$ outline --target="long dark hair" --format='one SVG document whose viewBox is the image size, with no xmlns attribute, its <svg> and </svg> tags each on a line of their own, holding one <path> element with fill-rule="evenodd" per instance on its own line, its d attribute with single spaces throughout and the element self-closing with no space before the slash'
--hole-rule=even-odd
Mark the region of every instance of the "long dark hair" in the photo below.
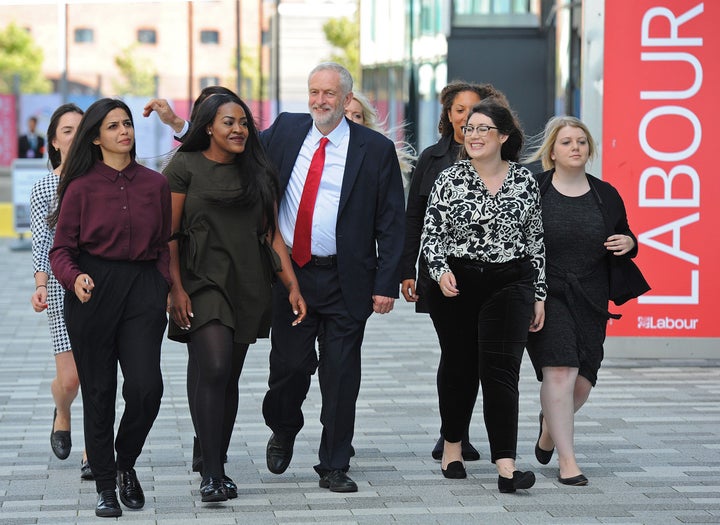
<svg viewBox="0 0 720 525">
<path fill-rule="evenodd" d="M 178 150 L 185 152 L 205 151 L 210 148 L 211 139 L 207 132 L 207 128 L 212 125 L 221 106 L 228 103 L 234 103 L 241 106 L 247 119 L 248 135 L 243 153 L 236 155 L 234 163 L 237 168 L 239 187 L 238 191 L 204 196 L 205 199 L 216 204 L 229 206 L 240 205 L 251 205 L 260 201 L 265 219 L 259 230 L 263 233 L 268 231 L 274 234 L 276 228 L 275 217 L 275 209 L 278 192 L 278 181 L 276 173 L 266 156 L 260 141 L 256 124 L 249 108 L 236 94 L 224 92 L 210 95 L 196 107 L 196 113 L 187 136 Z"/>
<path fill-rule="evenodd" d="M 511 109 L 501 100 L 493 98 L 488 98 L 483 100 L 472 108 L 468 115 L 468 121 L 473 114 L 479 113 L 489 117 L 497 128 L 497 132 L 508 136 L 508 139 L 501 146 L 501 159 L 518 162 L 520 153 L 522 149 L 524 140 L 524 135 L 518 119 Z M 469 157 L 465 148 L 461 148 L 460 159 L 468 159 Z"/>
<path fill-rule="evenodd" d="M 452 136 L 454 133 L 454 129 L 448 115 L 458 94 L 468 91 L 477 94 L 481 100 L 491 97 L 504 104 L 509 105 L 505 95 L 499 90 L 489 83 L 479 84 L 471 83 L 460 80 L 454 80 L 445 86 L 442 90 L 440 96 L 442 107 L 440 118 L 438 126 L 438 131 L 442 137 Z"/>
<path fill-rule="evenodd" d="M 82 116 L 84 111 L 75 104 L 69 102 L 58 107 L 51 116 L 46 135 L 46 143 L 48 147 L 48 156 L 52 171 L 55 169 L 62 163 L 61 152 L 52 146 L 52 142 L 56 139 L 60 118 L 67 113 L 77 113 Z"/>
<path fill-rule="evenodd" d="M 92 142 L 99 137 L 101 124 L 109 112 L 118 108 L 124 110 L 134 127 L 132 114 L 128 106 L 121 100 L 108 98 L 104 98 L 95 102 L 88 108 L 80 122 L 61 173 L 58 188 L 58 205 L 52 214 L 48 218 L 48 223 L 51 228 L 56 226 L 63 198 L 68 185 L 75 179 L 88 173 L 95 163 L 99 160 L 103 160 L 102 152 L 100 146 Z M 136 145 L 134 140 L 133 145 L 129 153 L 132 160 L 136 158 Z"/>
</svg>

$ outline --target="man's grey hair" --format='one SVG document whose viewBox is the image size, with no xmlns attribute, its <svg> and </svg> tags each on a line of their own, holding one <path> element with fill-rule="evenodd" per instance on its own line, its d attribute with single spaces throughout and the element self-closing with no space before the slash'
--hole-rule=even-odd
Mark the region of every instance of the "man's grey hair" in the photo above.
<svg viewBox="0 0 720 525">
<path fill-rule="evenodd" d="M 308 82 L 313 75 L 319 71 L 330 70 L 338 73 L 340 77 L 340 84 L 344 96 L 353 91 L 353 80 L 351 74 L 346 68 L 339 64 L 334 62 L 325 62 L 317 65 L 308 75 Z"/>
</svg>

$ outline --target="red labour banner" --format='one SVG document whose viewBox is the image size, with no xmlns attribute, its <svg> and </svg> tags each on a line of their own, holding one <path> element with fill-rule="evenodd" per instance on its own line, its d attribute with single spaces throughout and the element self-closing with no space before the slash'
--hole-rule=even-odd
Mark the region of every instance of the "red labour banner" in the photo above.
<svg viewBox="0 0 720 525">
<path fill-rule="evenodd" d="M 720 2 L 691 0 L 605 0 L 603 111 L 603 179 L 614 185 L 623 197 L 631 227 L 638 237 L 640 252 L 636 260 L 653 289 L 647 294 L 620 307 L 610 308 L 623 314 L 623 319 L 609 326 L 608 336 L 693 337 L 720 337 L 720 324 L 717 320 L 720 273 L 717 269 L 720 257 L 720 178 L 717 173 L 717 149 L 720 144 L 720 70 L 718 66 Z"/>
<path fill-rule="evenodd" d="M 15 98 L 13 95 L 6 95 L 0 94 L 0 166 L 10 166 L 17 155 L 18 136 L 16 128 L 16 121 Z"/>
</svg>

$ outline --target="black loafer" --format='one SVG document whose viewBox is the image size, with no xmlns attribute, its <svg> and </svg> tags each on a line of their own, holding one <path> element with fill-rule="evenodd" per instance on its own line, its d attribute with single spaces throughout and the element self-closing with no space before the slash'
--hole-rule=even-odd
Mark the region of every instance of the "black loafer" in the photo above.
<svg viewBox="0 0 720 525">
<path fill-rule="evenodd" d="M 96 517 L 118 517 L 122 515 L 122 509 L 121 509 L 114 489 L 107 489 L 109 490 L 104 490 L 98 493 L 98 497 L 95 511 Z"/>
<path fill-rule="evenodd" d="M 228 499 L 234 499 L 238 497 L 238 491 L 237 486 L 234 481 L 230 478 L 228 476 L 224 475 L 222 479 L 223 486 Z"/>
<path fill-rule="evenodd" d="M 513 477 L 509 479 L 498 475 L 498 488 L 500 493 L 514 493 L 518 489 L 530 489 L 535 483 L 535 474 L 531 471 L 527 471 L 523 472 L 517 470 L 513 472 Z"/>
<path fill-rule="evenodd" d="M 357 485 L 344 471 L 339 469 L 330 471 L 320 478 L 319 485 L 322 488 L 326 488 L 333 492 L 345 493 L 358 491 Z"/>
<path fill-rule="evenodd" d="M 120 501 L 126 506 L 131 509 L 139 509 L 143 507 L 145 502 L 144 494 L 134 469 L 130 469 L 126 471 L 118 471 L 117 477 L 117 481 Z"/>
<path fill-rule="evenodd" d="M 81 473 L 80 475 L 81 479 L 86 480 L 93 480 L 94 476 L 88 461 L 86 460 L 82 460 L 81 463 Z"/>
<path fill-rule="evenodd" d="M 64 460 L 68 458 L 70 454 L 72 445 L 70 431 L 55 431 L 54 427 L 57 414 L 57 408 L 54 412 L 50 440 L 51 447 L 54 453 L 59 459 Z"/>
<path fill-rule="evenodd" d="M 213 477 L 203 478 L 200 487 L 201 502 L 220 502 L 228 500 L 228 496 L 226 493 L 222 478 Z"/>
<path fill-rule="evenodd" d="M 266 462 L 269 471 L 275 474 L 281 474 L 286 471 L 291 461 L 293 454 L 294 438 L 283 438 L 273 433 L 269 439 L 266 450 Z"/>
<path fill-rule="evenodd" d="M 568 478 L 563 478 L 559 476 L 557 478 L 559 482 L 565 485 L 574 486 L 584 486 L 588 484 L 588 480 L 583 474 L 579 474 L 579 475 Z"/>
<path fill-rule="evenodd" d="M 443 476 L 448 479 L 465 479 L 467 476 L 465 467 L 461 461 L 453 461 L 448 464 L 446 469 L 441 469 Z"/>
<path fill-rule="evenodd" d="M 542 425 L 544 417 L 542 411 L 540 411 L 539 416 L 539 432 L 538 439 L 535 446 L 535 455 L 538 462 L 544 465 L 548 464 L 551 460 L 553 455 L 554 449 L 547 451 L 539 447 L 539 442 L 542 435 Z"/>
</svg>

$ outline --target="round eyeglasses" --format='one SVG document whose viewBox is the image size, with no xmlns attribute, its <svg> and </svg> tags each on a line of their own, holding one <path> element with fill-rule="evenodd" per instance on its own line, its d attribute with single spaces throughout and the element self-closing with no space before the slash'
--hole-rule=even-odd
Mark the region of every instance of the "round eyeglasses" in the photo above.
<svg viewBox="0 0 720 525">
<path fill-rule="evenodd" d="M 471 136 L 476 132 L 480 136 L 482 137 L 487 135 L 491 129 L 500 129 L 494 126 L 484 125 L 473 126 L 468 125 L 460 127 L 464 135 Z"/>
</svg>

